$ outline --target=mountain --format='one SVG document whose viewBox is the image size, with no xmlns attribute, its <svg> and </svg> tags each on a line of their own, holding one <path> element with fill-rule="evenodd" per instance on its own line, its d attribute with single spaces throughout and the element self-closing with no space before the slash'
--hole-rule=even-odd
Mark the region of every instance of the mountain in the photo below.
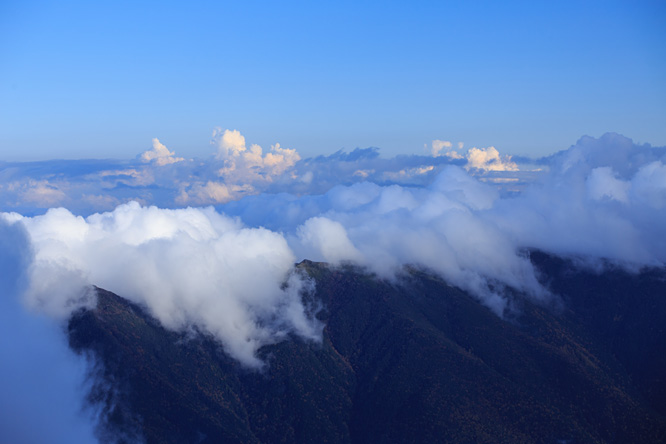
<svg viewBox="0 0 666 444">
<path fill-rule="evenodd" d="M 100 288 L 96 309 L 77 312 L 68 323 L 70 347 L 96 361 L 90 401 L 102 408 L 100 438 L 105 442 L 190 443 L 289 443 L 293 442 L 378 443 L 660 443 L 666 441 L 666 270 L 654 269 L 632 274 L 610 265 L 597 272 L 571 261 L 532 251 L 531 260 L 540 271 L 543 282 L 562 299 L 560 304 L 537 306 L 519 294 L 513 295 L 514 312 L 502 320 L 473 297 L 426 272 L 409 268 L 397 282 L 387 282 L 354 267 L 334 267 L 305 260 L 297 266 L 316 281 L 315 297 L 325 307 L 318 315 L 325 324 L 321 345 L 295 338 L 261 348 L 260 355 L 268 364 L 263 371 L 248 370 L 227 356 L 215 339 L 199 332 L 179 333 L 166 330 L 139 306 Z"/>
</svg>

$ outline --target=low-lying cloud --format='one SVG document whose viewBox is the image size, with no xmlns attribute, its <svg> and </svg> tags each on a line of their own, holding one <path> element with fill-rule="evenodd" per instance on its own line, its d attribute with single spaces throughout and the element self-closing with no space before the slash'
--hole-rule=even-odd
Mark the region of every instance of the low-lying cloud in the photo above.
<svg viewBox="0 0 666 444">
<path fill-rule="evenodd" d="M 550 169 L 518 195 L 504 195 L 499 188 L 471 175 L 472 165 L 512 164 L 489 149 L 476 160 L 477 148 L 468 149 L 468 163 L 461 165 L 441 165 L 428 186 L 360 182 L 335 186 L 322 194 L 307 195 L 262 193 L 212 208 L 159 209 L 134 202 L 118 206 L 113 211 L 80 217 L 64 209 L 54 209 L 33 218 L 7 214 L 3 218 L 24 225 L 36 252 L 26 299 L 30 305 L 57 317 L 65 317 L 75 306 L 88 302 L 76 289 L 95 284 L 145 304 L 168 328 L 181 329 L 193 324 L 217 336 L 232 356 L 251 365 L 259 365 L 254 357 L 259 347 L 291 331 L 309 338 L 317 337 L 315 322 L 308 323 L 305 307 L 300 306 L 298 278 L 286 290 L 280 286 L 289 279 L 294 262 L 303 259 L 357 263 L 384 277 L 394 276 L 405 265 L 416 265 L 430 270 L 471 293 L 501 315 L 508 304 L 503 288 L 512 288 L 543 302 L 551 296 L 541 284 L 525 253 L 533 247 L 557 254 L 597 257 L 639 266 L 666 263 L 666 220 L 663 209 L 666 204 L 666 173 L 664 149 L 646 146 L 636 147 L 621 136 L 610 134 L 600 139 L 582 138 L 575 146 L 550 158 Z M 295 166 L 295 157 L 263 156 L 260 147 L 247 148 L 240 132 L 228 130 L 215 135 L 225 167 L 219 174 L 263 174 L 264 182 Z M 367 149 L 310 160 L 303 165 L 342 165 L 351 170 L 379 160 L 376 150 Z M 223 203 L 241 186 L 209 181 L 198 190 L 191 186 L 190 191 Z M 453 145 L 441 142 L 442 150 Z M 176 167 L 180 162 L 159 167 Z"/>
<path fill-rule="evenodd" d="M 666 183 L 666 149 L 633 145 L 630 140 L 615 134 L 607 134 L 600 139 L 582 138 L 575 146 L 552 157 L 550 173 L 514 199 L 499 200 L 494 207 L 493 216 L 500 228 L 514 238 L 519 245 L 540 249 L 557 254 L 605 258 L 626 264 L 663 266 L 666 262 Z"/>
<path fill-rule="evenodd" d="M 84 219 L 62 208 L 49 210 L 45 215 L 28 218 L 6 213 L 3 219 L 26 229 L 35 253 L 28 271 L 28 284 L 23 299 L 29 308 L 59 319 L 65 319 L 76 309 L 94 304 L 88 289 L 94 285 L 110 290 L 145 306 L 167 328 L 180 331 L 195 327 L 215 336 L 231 356 L 249 366 L 258 367 L 262 365 L 255 353 L 262 346 L 283 339 L 291 332 L 316 341 L 319 337 L 319 324 L 302 304 L 301 294 L 310 284 L 292 269 L 296 258 L 282 235 L 263 228 L 247 228 L 238 220 L 220 214 L 211 208 L 168 210 L 141 206 L 135 202 L 117 207 L 113 212 L 92 215 Z"/>
<path fill-rule="evenodd" d="M 531 249 L 584 258 L 589 264 L 602 259 L 633 269 L 666 264 L 666 148 L 638 145 L 618 134 L 607 134 L 598 139 L 583 137 L 571 148 L 534 162 L 542 165 L 540 172 L 531 164 L 527 171 L 492 148 L 467 150 L 442 140 L 433 142 L 433 156 L 401 156 L 383 160 L 376 149 L 370 148 L 305 159 L 276 145 L 267 154 L 258 146 L 248 146 L 239 131 L 221 130 L 214 135 L 215 155 L 208 161 L 179 158 L 158 141 L 136 161 L 96 161 L 6 164 L 0 170 L 0 196 L 3 200 L 0 227 L 3 297 L 1 354 L 5 365 L 1 386 L 3 399 L 38 403 L 25 378 L 42 378 L 25 370 L 31 366 L 61 368 L 70 376 L 53 384 L 70 393 L 62 421 L 64 434 L 78 434 L 77 443 L 88 440 L 91 428 L 81 424 L 73 400 L 80 396 L 83 364 L 70 356 L 56 325 L 76 309 L 95 305 L 91 284 L 107 289 L 145 306 L 166 328 L 183 331 L 194 329 L 215 335 L 229 355 L 252 369 L 265 365 L 256 355 L 260 347 L 297 335 L 313 342 L 321 339 L 322 325 L 313 317 L 313 307 L 304 306 L 302 292 L 313 291 L 312 282 L 295 271 L 294 263 L 306 258 L 334 264 L 355 263 L 388 280 L 400 275 L 406 265 L 422 267 L 470 293 L 501 317 L 510 306 L 512 292 L 518 291 L 540 304 L 556 299 L 542 283 L 528 256 Z M 0 423 L 8 437 L 21 427 Z M 181 206 L 215 204 L 201 209 Z M 149 205 L 158 202 L 169 209 Z M 20 332 L 20 342 L 11 341 Z"/>
</svg>

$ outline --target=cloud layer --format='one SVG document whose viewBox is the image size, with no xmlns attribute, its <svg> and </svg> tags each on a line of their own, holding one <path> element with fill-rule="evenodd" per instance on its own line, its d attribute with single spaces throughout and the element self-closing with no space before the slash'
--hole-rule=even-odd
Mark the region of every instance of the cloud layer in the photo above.
<svg viewBox="0 0 666 444">
<path fill-rule="evenodd" d="M 215 155 L 207 161 L 181 159 L 158 141 L 134 161 L 95 161 L 4 164 L 0 170 L 0 193 L 4 210 L 26 210 L 0 213 L 0 256 L 2 293 L 0 357 L 7 363 L 0 378 L 0 394 L 17 409 L 0 414 L 1 435 L 12 441 L 42 441 L 37 430 L 19 422 L 20 417 L 57 422 L 53 430 L 69 442 L 90 442 L 93 430 L 77 409 L 86 364 L 69 355 L 57 322 L 65 320 L 74 309 L 95 304 L 91 285 L 101 286 L 145 306 L 167 328 L 183 331 L 200 330 L 216 336 L 228 354 L 250 368 L 263 367 L 256 353 L 261 346 L 285 339 L 290 333 L 317 342 L 323 326 L 313 318 L 314 307 L 305 306 L 301 297 L 314 284 L 294 271 L 294 263 L 302 259 L 358 264 L 386 279 L 398 278 L 406 265 L 424 268 L 469 292 L 501 317 L 511 306 L 511 294 L 517 290 L 538 303 L 551 303 L 558 298 L 542 285 L 528 258 L 530 248 L 583 259 L 588 265 L 612 262 L 631 269 L 666 265 L 666 148 L 637 145 L 623 136 L 609 133 L 598 139 L 584 137 L 568 149 L 520 168 L 519 164 L 491 148 L 463 150 L 444 140 L 433 143 L 433 156 L 402 156 L 383 160 L 374 147 L 309 159 L 275 145 L 267 154 L 257 145 L 248 148 L 240 132 L 225 130 L 214 134 Z M 216 202 L 216 207 L 159 208 L 149 203 L 163 202 L 169 207 Z M 57 401 L 65 403 L 55 416 L 48 417 Z M 33 381 L 46 380 L 49 387 L 33 385 Z"/>
<path fill-rule="evenodd" d="M 477 165 L 492 165 L 486 170 L 514 168 L 510 159 L 499 157 L 494 149 L 468 149 L 468 161 L 462 166 L 440 164 L 432 181 L 426 186 L 363 182 L 334 186 L 321 195 L 259 194 L 212 208 L 159 209 L 134 202 L 117 206 L 113 211 L 81 217 L 59 208 L 31 218 L 5 213 L 4 219 L 24 225 L 36 252 L 26 299 L 29 304 L 57 317 L 64 317 L 76 306 L 89 303 L 81 289 L 92 283 L 144 303 L 168 328 L 179 329 L 194 325 L 218 336 L 230 353 L 250 365 L 260 365 L 253 357 L 259 347 L 291 331 L 313 339 L 317 328 L 308 318 L 298 296 L 300 281 L 294 277 L 286 290 L 281 288 L 296 261 L 303 259 L 358 263 L 387 278 L 396 275 L 405 264 L 425 267 L 475 295 L 500 315 L 508 305 L 503 288 L 513 288 L 543 302 L 551 296 L 539 283 L 525 252 L 534 247 L 557 254 L 603 258 L 636 266 L 666 263 L 666 190 L 665 149 L 634 145 L 622 136 L 610 134 L 600 139 L 582 138 L 576 145 L 548 159 L 550 169 L 518 195 L 507 195 L 496 186 L 483 182 L 488 176 L 471 176 Z M 214 137 L 224 166 L 218 174 L 271 182 L 291 168 L 291 176 L 299 177 L 296 157 L 276 149 L 264 156 L 259 146 L 248 149 L 240 132 L 227 130 Z M 371 148 L 306 161 L 311 173 L 321 167 L 371 170 L 365 166 L 382 164 Z M 200 191 L 223 203 L 231 195 L 230 186 L 210 181 Z M 159 168 L 177 167 L 181 162 L 172 162 Z M 104 176 L 123 177 L 117 170 Z M 139 180 L 126 168 L 127 177 Z M 145 179 L 146 171 L 135 174 Z M 442 142 L 441 149 L 452 146 Z"/>
<path fill-rule="evenodd" d="M 156 138 L 152 142 L 152 147 L 132 160 L 109 160 L 53 161 L 0 164 L 0 208 L 30 214 L 60 205 L 82 215 L 111 210 L 120 204 L 133 201 L 165 208 L 175 208 L 190 205 L 222 204 L 262 193 L 323 194 L 335 186 L 368 181 L 385 185 L 393 184 L 423 186 L 431 183 L 442 168 L 449 164 L 464 166 L 471 174 L 492 180 L 496 177 L 504 178 L 508 174 L 519 183 L 510 183 L 513 188 L 519 187 L 524 181 L 515 163 L 492 147 L 480 149 L 473 148 L 463 155 L 452 149 L 450 142 L 433 140 L 433 156 L 419 155 L 399 156 L 389 159 L 380 158 L 377 148 L 356 149 L 348 153 L 341 151 L 328 156 L 304 159 L 293 149 L 284 148 L 277 142 L 266 152 L 257 144 L 248 145 L 244 136 L 237 130 L 215 128 L 211 142 L 214 152 L 208 157 L 201 159 L 187 159 L 179 157 Z"/>
</svg>

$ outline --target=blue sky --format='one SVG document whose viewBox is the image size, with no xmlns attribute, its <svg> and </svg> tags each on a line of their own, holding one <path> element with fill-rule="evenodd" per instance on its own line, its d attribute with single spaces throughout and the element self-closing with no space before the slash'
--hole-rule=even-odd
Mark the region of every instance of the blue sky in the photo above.
<svg viewBox="0 0 666 444">
<path fill-rule="evenodd" d="M 300 302 L 297 275 L 286 276 L 295 262 L 306 259 L 337 264 L 350 261 L 391 279 L 406 264 L 427 269 L 471 294 L 501 316 L 516 291 L 542 303 L 551 297 L 523 252 L 532 249 L 589 260 L 589 264 L 612 262 L 633 269 L 666 265 L 666 1 L 455 2 L 133 2 L 0 0 L 0 266 L 0 322 L 0 337 L 25 340 L 1 343 L 0 393 L 10 393 L 12 412 L 0 412 L 0 442 L 39 442 L 42 429 L 59 442 L 85 442 L 93 426 L 81 418 L 83 363 L 71 356 L 47 316 L 60 323 L 89 299 L 83 291 L 92 284 L 136 299 L 170 329 L 194 326 L 219 338 L 228 354 L 247 366 L 259 366 L 256 348 L 294 333 L 315 341 L 322 329 Z M 19 310 L 19 302 L 41 314 L 37 319 Z M 62 427 L 33 427 L 52 421 Z M 55 369 L 47 377 L 34 369 Z"/>
<path fill-rule="evenodd" d="M 567 148 L 585 133 L 595 137 L 612 130 L 642 142 L 666 146 L 666 3 L 662 1 L 510 2 L 198 2 L 37 2 L 8 0 L 0 3 L 0 160 L 39 160 L 57 158 L 131 158 L 150 148 L 154 136 L 182 157 L 205 157 L 215 150 L 209 144 L 215 126 L 240 130 L 250 142 L 267 147 L 277 142 L 305 157 L 368 146 L 380 147 L 382 155 L 422 154 L 433 139 L 463 141 L 466 147 L 494 145 L 504 153 L 540 156 Z"/>
</svg>

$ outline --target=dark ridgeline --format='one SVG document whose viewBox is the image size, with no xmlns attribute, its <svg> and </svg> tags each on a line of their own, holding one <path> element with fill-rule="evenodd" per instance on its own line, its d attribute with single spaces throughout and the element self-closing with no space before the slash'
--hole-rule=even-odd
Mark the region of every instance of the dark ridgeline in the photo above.
<svg viewBox="0 0 666 444">
<path fill-rule="evenodd" d="M 426 273 L 413 270 L 398 284 L 386 283 L 351 267 L 336 269 L 306 260 L 298 266 L 316 280 L 316 297 L 325 304 L 320 316 L 326 323 L 323 344 L 311 344 L 296 338 L 260 349 L 269 366 L 263 373 L 247 370 L 224 354 L 219 344 L 205 335 L 185 335 L 165 330 L 138 307 L 100 288 L 97 309 L 77 313 L 68 324 L 71 348 L 92 355 L 98 363 L 91 399 L 105 409 L 100 432 L 103 441 L 132 441 L 142 435 L 147 443 L 268 443 L 317 442 L 392 443 L 412 442 L 433 443 L 666 443 L 666 271 L 654 270 L 634 275 L 612 268 L 600 274 L 579 270 L 571 262 L 535 252 L 530 256 L 550 289 L 564 298 L 561 308 L 539 307 L 516 295 L 517 315 L 503 321 L 471 296 Z"/>
</svg>

